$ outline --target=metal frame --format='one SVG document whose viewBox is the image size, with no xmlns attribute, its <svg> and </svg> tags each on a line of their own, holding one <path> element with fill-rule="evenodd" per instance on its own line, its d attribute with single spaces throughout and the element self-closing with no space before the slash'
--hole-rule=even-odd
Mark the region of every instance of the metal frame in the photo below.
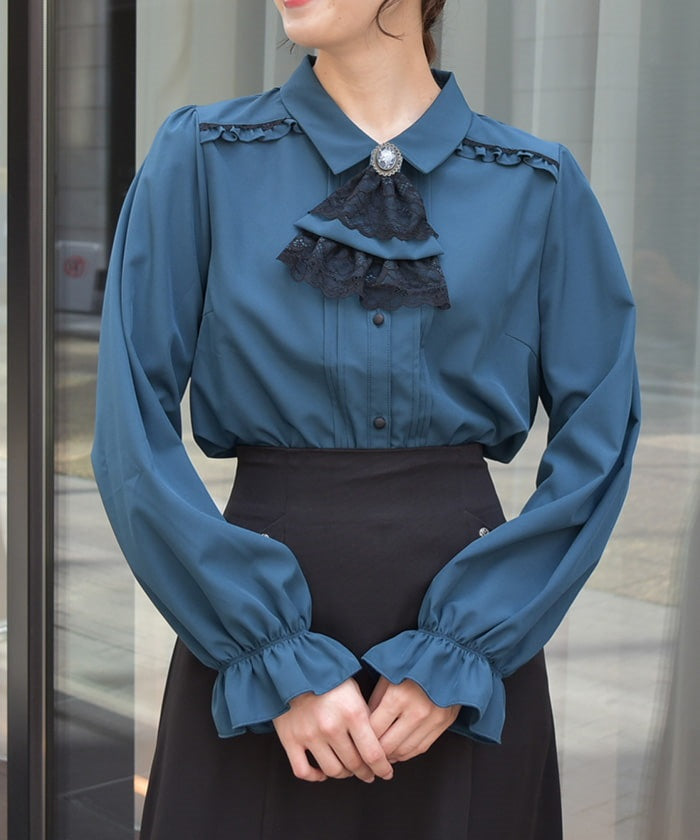
<svg viewBox="0 0 700 840">
<path fill-rule="evenodd" d="M 10 0 L 8 7 L 8 350 L 8 729 L 8 833 L 14 840 L 47 840 L 49 836 L 51 740 L 52 645 L 53 613 L 51 575 L 53 543 L 51 389 L 52 374 L 49 350 L 52 346 L 51 285 L 47 247 L 51 202 L 47 196 L 47 150 L 51 147 L 47 140 L 49 93 L 47 85 L 49 3 L 45 0 Z"/>
</svg>

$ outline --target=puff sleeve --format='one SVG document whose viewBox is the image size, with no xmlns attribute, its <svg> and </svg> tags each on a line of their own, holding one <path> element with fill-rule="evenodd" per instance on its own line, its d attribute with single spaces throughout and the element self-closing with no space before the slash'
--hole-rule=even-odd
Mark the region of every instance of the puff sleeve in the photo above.
<svg viewBox="0 0 700 840">
<path fill-rule="evenodd" d="M 92 457 L 95 476 L 109 519 L 126 558 L 140 584 L 181 639 L 205 665 L 218 671 L 212 703 L 214 721 L 221 737 L 272 729 L 271 720 L 288 709 L 288 700 L 303 692 L 325 693 L 360 669 L 357 658 L 336 640 L 310 631 L 311 601 L 307 583 L 292 552 L 280 542 L 226 522 L 189 460 L 181 439 L 180 403 L 189 378 L 203 305 L 210 248 L 206 184 L 196 109 L 189 107 L 174 112 L 162 126 L 126 197 L 115 237 L 107 281 L 99 353 L 96 427 Z"/>
<path fill-rule="evenodd" d="M 420 684 L 438 706 L 463 705 L 451 730 L 482 740 L 499 742 L 505 715 L 504 679 L 543 648 L 599 560 L 621 508 L 629 482 L 632 456 L 639 430 L 640 402 L 634 351 L 635 313 L 630 290 L 606 220 L 585 176 L 567 148 L 560 146 L 560 169 L 544 234 L 539 292 L 540 338 L 539 349 L 540 397 L 549 417 L 548 442 L 538 470 L 535 490 L 520 515 L 460 551 L 433 579 L 422 602 L 417 629 L 407 630 L 370 648 L 362 659 L 395 684 L 408 677 Z"/>
</svg>

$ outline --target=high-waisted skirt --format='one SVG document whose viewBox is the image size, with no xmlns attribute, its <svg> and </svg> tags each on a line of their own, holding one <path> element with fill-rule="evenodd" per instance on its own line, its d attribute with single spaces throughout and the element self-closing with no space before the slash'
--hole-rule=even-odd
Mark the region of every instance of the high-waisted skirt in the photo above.
<svg viewBox="0 0 700 840">
<path fill-rule="evenodd" d="M 541 652 L 506 680 L 506 721 L 501 745 L 481 743 L 446 729 L 423 755 L 394 764 L 394 779 L 367 784 L 353 777 L 312 783 L 295 778 L 276 732 L 219 738 L 212 723 L 211 700 L 216 673 L 204 666 L 178 640 L 170 666 L 142 825 L 141 840 L 560 840 L 561 812 L 555 739 L 544 658 Z M 479 445 L 370 450 L 298 449 L 247 446 L 239 449 L 236 479 L 225 513 L 227 520 L 284 542 L 295 552 L 312 596 L 312 629 L 339 640 L 359 658 L 370 646 L 416 625 L 421 600 L 434 575 L 469 542 L 503 523 L 504 517 Z M 379 676 L 368 665 L 355 676 L 367 700 Z"/>
</svg>

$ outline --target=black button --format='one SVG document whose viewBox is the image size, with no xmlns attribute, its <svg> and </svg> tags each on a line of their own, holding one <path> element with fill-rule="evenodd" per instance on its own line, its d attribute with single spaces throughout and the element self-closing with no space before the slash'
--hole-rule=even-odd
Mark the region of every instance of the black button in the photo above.
<svg viewBox="0 0 700 840">
<path fill-rule="evenodd" d="M 373 323 L 377 326 L 381 326 L 385 320 L 385 316 L 380 312 L 376 312 L 373 317 Z"/>
<path fill-rule="evenodd" d="M 386 427 L 387 423 L 386 419 L 382 416 L 378 416 L 374 418 L 373 424 L 376 429 L 380 430 Z"/>
</svg>

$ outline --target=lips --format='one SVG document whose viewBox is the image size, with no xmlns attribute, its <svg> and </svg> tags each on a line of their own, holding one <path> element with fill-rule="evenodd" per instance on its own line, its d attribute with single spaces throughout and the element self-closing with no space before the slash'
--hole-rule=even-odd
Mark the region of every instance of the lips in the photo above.
<svg viewBox="0 0 700 840">
<path fill-rule="evenodd" d="M 303 6 L 312 1 L 310 0 L 283 0 L 285 8 L 295 8 Z"/>
</svg>

